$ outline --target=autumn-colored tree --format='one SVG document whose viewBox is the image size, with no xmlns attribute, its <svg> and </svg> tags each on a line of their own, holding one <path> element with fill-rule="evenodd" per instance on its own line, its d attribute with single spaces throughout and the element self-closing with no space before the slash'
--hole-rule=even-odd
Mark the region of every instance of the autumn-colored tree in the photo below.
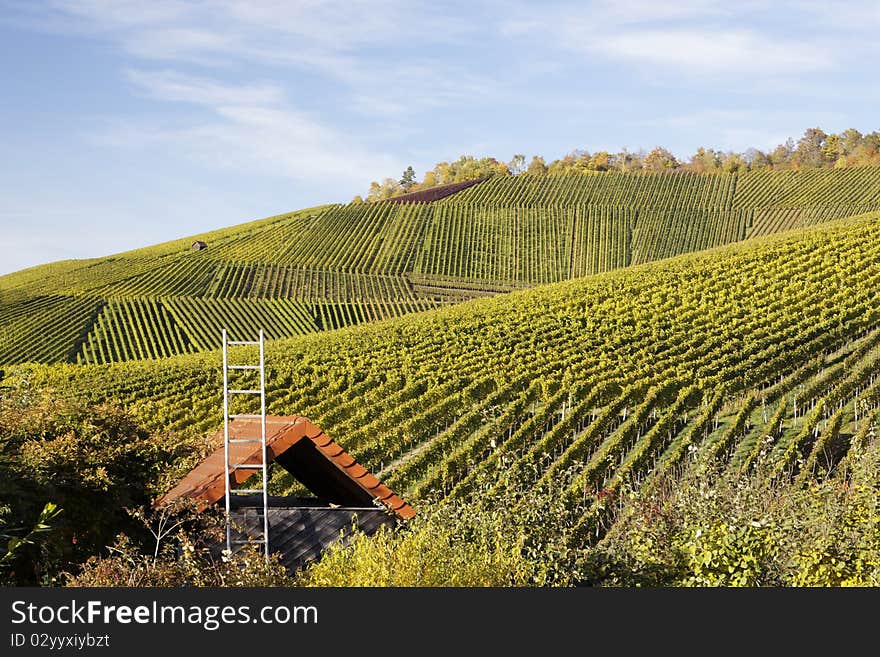
<svg viewBox="0 0 880 657">
<path fill-rule="evenodd" d="M 594 171 L 607 171 L 611 169 L 613 165 L 612 156 L 606 151 L 599 151 L 593 155 L 590 161 L 590 169 Z"/>
<path fill-rule="evenodd" d="M 740 153 L 731 153 L 722 154 L 721 161 L 721 170 L 726 173 L 735 173 L 744 172 L 749 168 L 744 158 Z"/>
<path fill-rule="evenodd" d="M 700 147 L 690 159 L 688 168 L 696 172 L 711 172 L 720 169 L 722 161 L 719 153 L 712 149 L 707 149 Z"/>
<path fill-rule="evenodd" d="M 775 149 L 768 155 L 772 166 L 775 169 L 786 169 L 791 167 L 791 158 L 794 151 L 794 143 L 792 139 L 788 139 L 787 141 L 775 147 Z"/>
<path fill-rule="evenodd" d="M 821 168 L 825 162 L 823 148 L 828 135 L 819 128 L 808 128 L 798 142 L 792 157 L 792 163 L 795 168 Z"/>
<path fill-rule="evenodd" d="M 699 173 L 722 171 L 731 173 L 765 169 L 775 170 L 864 166 L 880 166 L 880 130 L 865 134 L 853 128 L 837 133 L 826 133 L 820 128 L 809 128 L 797 142 L 790 139 L 767 151 L 752 148 L 739 152 L 700 147 L 685 162 L 681 162 L 666 147 L 658 146 L 646 154 L 643 150 L 633 152 L 625 148 L 615 153 L 600 151 L 593 154 L 584 149 L 576 149 L 548 163 L 540 155 L 535 155 L 527 166 L 525 155 L 516 153 L 507 164 L 492 157 L 478 158 L 464 154 L 452 162 L 442 161 L 426 172 L 421 183 L 415 181 L 415 172 L 409 166 L 399 182 L 388 179 L 372 183 L 366 200 L 371 201 L 388 198 L 410 191 L 425 189 L 439 185 L 497 176 L 516 175 L 527 172 L 532 175 L 560 175 L 612 171 L 628 172 L 642 170 L 661 172 L 682 169 Z"/>
<path fill-rule="evenodd" d="M 545 175 L 548 169 L 543 157 L 535 155 L 532 159 L 527 169 L 527 173 L 530 175 Z"/>
<path fill-rule="evenodd" d="M 436 186 L 438 183 L 438 177 L 435 171 L 431 170 L 426 172 L 423 180 L 421 184 L 420 183 L 420 188 L 424 189 Z"/>
<path fill-rule="evenodd" d="M 400 183 L 390 178 L 385 178 L 381 184 L 375 181 L 371 183 L 369 193 L 366 200 L 371 201 L 386 200 L 393 197 L 401 195 L 404 191 Z"/>
<path fill-rule="evenodd" d="M 770 167 L 771 165 L 770 157 L 762 151 L 754 148 L 746 149 L 745 156 L 745 160 L 748 167 L 751 170 L 765 169 Z"/>
<path fill-rule="evenodd" d="M 662 147 L 658 146 L 650 151 L 644 160 L 644 168 L 651 171 L 662 171 L 674 169 L 679 167 L 679 162 L 671 152 Z"/>
</svg>

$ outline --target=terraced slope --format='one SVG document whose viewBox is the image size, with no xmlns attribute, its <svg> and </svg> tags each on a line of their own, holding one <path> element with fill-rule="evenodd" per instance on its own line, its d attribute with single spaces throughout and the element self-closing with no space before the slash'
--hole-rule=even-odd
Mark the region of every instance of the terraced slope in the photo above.
<svg viewBox="0 0 880 657">
<path fill-rule="evenodd" d="M 602 174 L 550 177 L 492 178 L 432 203 L 385 203 L 322 206 L 100 259 L 56 263 L 0 277 L 0 364 L 26 361 L 100 363 L 189 353 L 215 347 L 224 326 L 236 337 L 251 339 L 262 326 L 271 337 L 287 337 L 383 319 L 471 299 L 606 271 L 880 209 L 880 169 L 868 168 L 739 174 Z M 209 244 L 206 250 L 192 252 L 190 245 L 196 238 Z"/>
<path fill-rule="evenodd" d="M 414 502 L 433 491 L 468 499 L 480 471 L 529 480 L 553 480 L 580 520 L 580 540 L 597 540 L 605 530 L 609 497 L 627 480 L 647 485 L 682 461 L 697 467 L 718 456 L 733 470 L 747 469 L 762 459 L 780 476 L 812 477 L 870 438 L 880 414 L 880 212 L 590 277 L 470 302 L 425 313 L 272 343 L 268 350 L 269 411 L 278 414 L 298 413 L 310 417 L 366 467 Z M 152 361 L 81 367 L 67 365 L 10 367 L 5 384 L 55 389 L 58 394 L 119 402 L 157 430 L 211 432 L 220 424 L 220 356 L 214 352 Z"/>
</svg>

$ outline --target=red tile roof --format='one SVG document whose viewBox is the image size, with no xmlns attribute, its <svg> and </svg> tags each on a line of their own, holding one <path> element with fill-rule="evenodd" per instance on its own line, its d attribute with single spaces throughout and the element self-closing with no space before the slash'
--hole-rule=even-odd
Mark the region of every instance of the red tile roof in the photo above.
<svg viewBox="0 0 880 657">
<path fill-rule="evenodd" d="M 322 494 L 332 501 L 334 497 L 349 503 L 368 504 L 373 500 L 378 500 L 400 518 L 407 519 L 415 516 L 415 511 L 362 466 L 319 428 L 302 416 L 266 416 L 267 456 L 269 463 L 276 461 L 316 493 Z M 223 434 L 222 429 L 211 438 L 219 447 L 202 461 L 171 490 L 154 503 L 157 507 L 185 497 L 199 500 L 202 510 L 225 496 Z M 229 464 L 261 463 L 261 445 L 257 443 L 230 443 L 229 448 Z M 230 438 L 260 438 L 260 419 L 237 419 L 229 423 Z M 228 473 L 235 488 L 259 471 L 240 468 Z"/>
</svg>

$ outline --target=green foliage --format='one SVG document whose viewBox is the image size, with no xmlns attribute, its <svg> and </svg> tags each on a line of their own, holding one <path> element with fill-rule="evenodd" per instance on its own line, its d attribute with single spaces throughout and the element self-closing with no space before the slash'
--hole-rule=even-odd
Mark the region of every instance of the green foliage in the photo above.
<svg viewBox="0 0 880 657">
<path fill-rule="evenodd" d="M 185 506 L 150 512 L 139 510 L 131 513 L 156 541 L 152 549 L 146 543 L 133 540 L 129 534 L 120 534 L 108 549 L 108 554 L 91 556 L 75 573 L 67 573 L 65 585 L 75 587 L 221 587 L 258 587 L 291 585 L 293 581 L 275 554 L 267 560 L 260 547 L 255 545 L 245 545 L 233 554 L 220 549 L 225 539 L 223 535 L 225 524 L 220 513 L 213 511 L 198 513 Z"/>
<path fill-rule="evenodd" d="M 368 550 L 337 558 L 374 564 L 379 581 L 409 577 L 380 566 L 400 551 L 425 583 L 453 576 L 439 563 L 418 561 L 419 552 L 430 554 L 427 536 L 449 523 L 483 549 L 476 553 L 449 532 L 438 544 L 460 555 L 461 581 L 552 583 L 583 579 L 592 583 L 767 584 L 794 582 L 794 562 L 805 581 L 833 581 L 819 566 L 831 560 L 791 546 L 820 546 L 836 559 L 854 560 L 849 535 L 867 556 L 858 571 L 842 573 L 839 582 L 871 581 L 871 513 L 823 543 L 818 524 L 793 529 L 786 519 L 819 516 L 810 506 L 777 508 L 784 496 L 802 500 L 813 484 L 831 486 L 832 474 L 868 443 L 880 416 L 880 269 L 880 224 L 874 214 L 580 279 L 464 303 L 428 313 L 272 342 L 268 351 L 269 412 L 307 415 L 373 473 L 425 513 L 425 533 L 390 535 L 374 543 L 386 550 L 381 558 Z M 7 366 L 5 384 L 17 386 L 38 406 L 43 389 L 90 409 L 110 401 L 151 434 L 179 430 L 178 441 L 191 445 L 220 426 L 218 353 L 99 366 Z M 78 500 L 100 494 L 121 506 L 132 506 L 118 483 L 130 476 L 132 491 L 151 486 L 152 459 L 138 430 L 111 432 L 99 415 L 89 424 L 55 411 L 35 414 L 25 430 L 8 431 L 28 475 L 8 482 L 36 481 L 54 496 L 34 500 L 30 514 L 15 526 L 30 526 L 48 498 L 75 516 Z M 600 549 L 640 506 L 638 495 L 663 492 L 665 477 L 684 465 L 695 469 L 688 497 L 658 508 L 659 523 L 632 530 L 639 542 L 607 553 Z M 542 521 L 527 514 L 542 505 L 476 504 L 481 498 L 508 500 L 506 476 L 513 491 L 551 490 L 559 524 L 543 533 Z M 493 527 L 490 512 L 515 529 L 508 534 L 479 534 L 479 526 Z M 179 469 L 192 464 L 190 451 L 176 455 L 158 450 Z M 580 574 L 570 579 L 543 569 L 558 561 Z M 106 452 L 135 473 L 124 475 L 100 458 Z M 275 492 L 286 493 L 291 481 L 278 476 L 271 481 Z M 547 560 L 528 555 L 533 536 L 539 552 L 560 555 Z M 63 453 L 76 454 L 83 472 L 64 462 Z M 85 426 L 96 426 L 118 439 L 96 436 Z M 18 411 L 7 418 L 8 426 L 19 426 Z M 432 508 L 444 509 L 432 526 Z"/>
<path fill-rule="evenodd" d="M 0 503 L 7 511 L 6 524 L 12 526 L 35 526 L 37 533 L 45 533 L 51 520 L 54 530 L 36 541 L 17 542 L 4 558 L 11 563 L 15 581 L 20 583 L 51 582 L 59 571 L 100 551 L 127 522 L 123 507 L 147 502 L 167 486 L 170 465 L 184 462 L 197 448 L 170 435 L 152 436 L 128 415 L 110 404 L 88 405 L 69 399 L 60 399 L 48 391 L 34 394 L 26 391 L 12 394 L 0 400 L 0 447 L 4 456 L 0 464 Z M 58 506 L 64 513 L 55 513 Z"/>
<path fill-rule="evenodd" d="M 404 171 L 400 180 L 400 184 L 404 191 L 409 191 L 413 186 L 416 182 L 416 175 L 414 170 L 412 166 L 408 166 L 406 170 Z"/>
<path fill-rule="evenodd" d="M 205 251 L 192 251 L 186 240 L 83 263 L 63 263 L 0 277 L 0 362 L 71 362 L 90 364 L 165 357 L 216 348 L 222 328 L 249 339 L 262 327 L 270 338 L 290 337 L 391 318 L 479 297 L 580 277 L 880 209 L 880 168 L 712 173 L 666 172 L 664 153 L 656 152 L 659 172 L 611 173 L 588 175 L 488 175 L 499 163 L 462 160 L 440 176 L 457 180 L 461 171 L 476 170 L 485 181 L 433 203 L 355 203 L 303 210 L 195 237 L 211 244 Z M 537 159 L 530 168 L 545 166 Z"/>
<path fill-rule="evenodd" d="M 53 503 L 48 501 L 40 513 L 35 525 L 25 532 L 22 528 L 7 527 L 7 516 L 12 512 L 9 506 L 0 507 L 0 540 L 6 545 L 0 545 L 0 584 L 6 585 L 10 583 L 9 579 L 10 575 L 9 570 L 14 563 L 18 553 L 23 547 L 35 545 L 41 535 L 53 530 L 52 523 L 62 511 Z"/>
<path fill-rule="evenodd" d="M 371 537 L 356 532 L 349 543 L 337 542 L 315 563 L 299 575 L 298 584 L 306 586 L 471 586 L 567 586 L 576 582 L 579 575 L 576 565 L 578 551 L 566 544 L 573 525 L 570 511 L 550 489 L 540 487 L 524 488 L 519 485 L 493 490 L 494 479 L 481 476 L 471 501 L 433 499 L 419 505 L 419 514 L 396 532 L 384 528 Z"/>
<path fill-rule="evenodd" d="M 867 451 L 854 451 L 833 476 L 801 488 L 795 481 L 774 479 L 764 468 L 744 477 L 724 477 L 717 469 L 713 478 L 689 468 L 679 477 L 670 478 L 649 493 L 630 491 L 625 513 L 598 548 L 587 557 L 594 584 L 633 586 L 822 586 L 877 586 L 880 579 L 880 508 L 877 503 L 880 477 L 880 443 L 875 443 Z"/>
</svg>

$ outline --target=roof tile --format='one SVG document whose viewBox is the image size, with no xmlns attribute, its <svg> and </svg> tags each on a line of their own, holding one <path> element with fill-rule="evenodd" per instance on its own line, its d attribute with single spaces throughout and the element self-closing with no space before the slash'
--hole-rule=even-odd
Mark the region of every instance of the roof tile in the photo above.
<svg viewBox="0 0 880 657">
<path fill-rule="evenodd" d="M 378 499 L 399 517 L 405 519 L 414 517 L 415 511 L 370 473 L 319 428 L 303 416 L 266 416 L 267 454 L 270 462 L 303 439 L 311 440 L 322 455 L 374 499 Z M 218 431 L 212 438 L 212 444 L 217 445 L 216 449 L 191 470 L 177 485 L 154 503 L 158 507 L 184 497 L 200 500 L 202 510 L 219 500 L 226 494 L 223 474 L 225 465 L 223 441 L 223 431 Z M 234 443 L 229 445 L 230 463 L 261 463 L 261 445 L 257 443 Z M 260 438 L 261 421 L 252 419 L 237 419 L 229 423 L 230 437 L 239 438 Z M 228 474 L 235 485 L 240 485 L 255 473 L 249 470 L 235 470 Z"/>
</svg>

